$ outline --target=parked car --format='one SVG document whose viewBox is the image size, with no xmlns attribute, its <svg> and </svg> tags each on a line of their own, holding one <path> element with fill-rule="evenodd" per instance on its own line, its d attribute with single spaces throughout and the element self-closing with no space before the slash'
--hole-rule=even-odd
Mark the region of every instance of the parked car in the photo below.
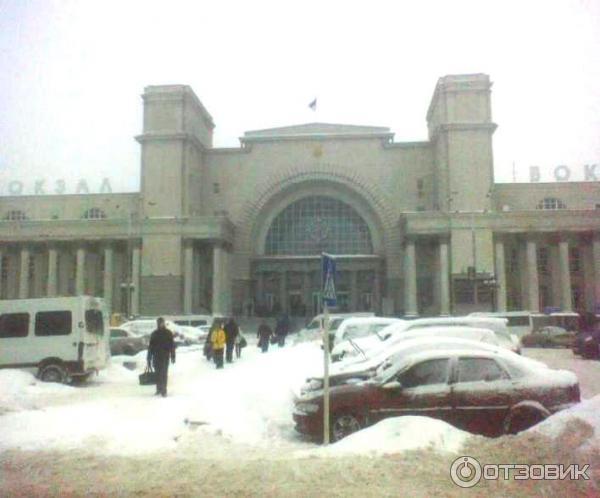
<svg viewBox="0 0 600 498">
<path fill-rule="evenodd" d="M 403 321 L 395 318 L 389 318 L 372 316 L 370 317 L 353 317 L 344 319 L 339 325 L 335 332 L 333 341 L 331 345 L 332 355 L 332 361 L 339 361 L 343 356 L 343 354 L 334 354 L 335 346 L 351 339 L 354 340 L 372 335 L 384 328 L 390 325 Z"/>
<path fill-rule="evenodd" d="M 578 329 L 579 331 L 576 336 L 572 348 L 573 353 L 577 355 L 581 355 L 585 358 L 600 358 L 600 317 L 591 313 L 582 313 L 580 317 Z"/>
<path fill-rule="evenodd" d="M 527 359 L 501 349 L 495 352 L 467 348 L 463 350 L 428 350 L 406 356 L 391 368 L 385 369 L 381 375 L 364 382 L 334 386 L 330 391 L 330 423 L 331 437 L 335 441 L 385 418 L 406 415 L 418 415 L 441 419 L 463 430 L 488 436 L 496 436 L 506 433 L 517 433 L 534 425 L 555 412 L 580 402 L 580 392 L 577 377 L 571 372 L 541 367 Z M 298 397 L 295 401 L 293 416 L 298 432 L 319 438 L 323 431 L 323 396 L 321 391 Z"/>
<path fill-rule="evenodd" d="M 110 332 L 110 347 L 111 355 L 134 355 L 148 348 L 149 340 L 149 336 L 140 336 L 129 330 L 118 327 L 111 327 Z"/>
<path fill-rule="evenodd" d="M 365 380 L 375 377 L 380 371 L 398 363 L 404 357 L 422 351 L 438 349 L 448 350 L 469 348 L 486 351 L 498 351 L 499 346 L 489 342 L 489 336 L 491 332 L 487 331 L 478 337 L 474 333 L 470 339 L 448 336 L 408 333 L 406 339 L 372 357 L 359 362 L 337 363 L 330 366 L 329 385 L 333 386 Z M 323 388 L 323 375 L 316 375 L 308 378 L 301 388 L 301 394 L 305 394 L 311 391 L 317 391 Z M 468 329 L 473 333 L 477 329 Z"/>
<path fill-rule="evenodd" d="M 568 348 L 572 348 L 576 335 L 574 332 L 570 332 L 561 327 L 553 326 L 547 326 L 525 336 L 521 340 L 524 347 L 541 347 L 558 348 L 563 347 Z"/>
<path fill-rule="evenodd" d="M 521 350 L 521 343 L 515 335 L 509 333 L 506 323 L 506 319 L 499 318 L 466 316 L 467 317 L 446 317 L 424 318 L 398 322 L 381 329 L 374 334 L 350 341 L 343 341 L 334 347 L 331 353 L 337 359 L 347 358 L 358 355 L 362 351 L 373 349 L 379 350 L 384 349 L 402 334 L 414 330 L 425 330 L 432 327 L 472 327 L 489 329 L 495 333 L 499 344 L 503 347 L 519 354 Z"/>
</svg>

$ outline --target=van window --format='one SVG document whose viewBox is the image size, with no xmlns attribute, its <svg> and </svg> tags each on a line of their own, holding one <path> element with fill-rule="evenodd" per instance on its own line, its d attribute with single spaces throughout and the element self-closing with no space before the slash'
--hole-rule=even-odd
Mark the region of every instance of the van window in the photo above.
<svg viewBox="0 0 600 498">
<path fill-rule="evenodd" d="M 104 329 L 103 316 L 101 311 L 97 310 L 85 310 L 85 316 L 86 330 L 90 333 L 99 335 L 103 335 Z"/>
<path fill-rule="evenodd" d="M 36 313 L 35 322 L 35 336 L 49 336 L 68 335 L 71 333 L 72 323 L 71 311 L 48 311 Z"/>
<path fill-rule="evenodd" d="M 8 338 L 25 337 L 28 335 L 29 321 L 29 313 L 9 313 L 7 314 L 0 315 L 0 338 Z"/>
</svg>

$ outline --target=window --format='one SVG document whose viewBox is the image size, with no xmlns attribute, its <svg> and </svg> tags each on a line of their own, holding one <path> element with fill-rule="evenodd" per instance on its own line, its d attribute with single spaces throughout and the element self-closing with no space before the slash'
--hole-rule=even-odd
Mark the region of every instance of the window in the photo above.
<svg viewBox="0 0 600 498">
<path fill-rule="evenodd" d="M 399 376 L 399 380 L 403 387 L 413 387 L 436 384 L 442 384 L 447 382 L 448 370 L 448 358 L 424 361 L 410 368 L 410 369 Z"/>
<path fill-rule="evenodd" d="M 20 221 L 27 220 L 27 216 L 26 215 L 23 211 L 19 210 L 11 210 L 9 211 L 8 211 L 4 218 L 5 220 L 16 221 Z"/>
<path fill-rule="evenodd" d="M 324 251 L 334 254 L 373 254 L 373 249 L 370 231 L 365 221 L 352 207 L 336 199 L 318 196 L 310 196 L 293 203 L 284 209 L 274 220 L 267 234 L 265 250 L 266 255 L 317 255 Z"/>
<path fill-rule="evenodd" d="M 417 192 L 418 198 L 423 198 L 424 196 L 424 182 L 423 178 L 419 178 L 418 180 L 417 178 Z"/>
<path fill-rule="evenodd" d="M 10 338 L 25 337 L 28 335 L 29 323 L 29 313 L 9 313 L 7 314 L 0 315 L 0 338 Z"/>
<path fill-rule="evenodd" d="M 86 330 L 90 333 L 98 335 L 103 335 L 104 329 L 104 323 L 103 319 L 102 312 L 98 310 L 85 310 L 85 316 Z"/>
<path fill-rule="evenodd" d="M 474 304 L 474 283 L 472 280 L 462 279 L 456 279 L 453 286 L 454 298 L 454 302 L 458 304 Z"/>
<path fill-rule="evenodd" d="M 569 250 L 569 268 L 571 273 L 576 273 L 581 271 L 581 254 L 579 248 L 575 247 L 571 247 Z"/>
<path fill-rule="evenodd" d="M 84 212 L 83 217 L 85 219 L 104 219 L 107 217 L 104 211 L 99 208 L 90 208 Z"/>
<path fill-rule="evenodd" d="M 558 198 L 544 198 L 537 204 L 537 209 L 546 210 L 551 210 L 566 209 L 566 205 Z"/>
<path fill-rule="evenodd" d="M 115 329 L 111 329 L 110 333 L 110 337 L 113 338 L 120 338 L 127 337 L 127 333 L 123 330 Z"/>
<path fill-rule="evenodd" d="M 458 365 L 458 382 L 492 381 L 507 378 L 505 373 L 493 359 L 481 358 L 460 358 Z"/>
<path fill-rule="evenodd" d="M 48 311 L 46 312 L 40 312 L 36 313 L 35 322 L 35 336 L 49 336 L 68 335 L 71 333 L 72 323 L 71 311 Z"/>
<path fill-rule="evenodd" d="M 537 261 L 538 272 L 543 274 L 547 274 L 549 270 L 549 253 L 548 248 L 544 247 L 538 248 Z"/>
<path fill-rule="evenodd" d="M 216 194 L 220 193 L 220 184 L 216 182 L 214 183 L 213 184 L 213 193 Z"/>
</svg>

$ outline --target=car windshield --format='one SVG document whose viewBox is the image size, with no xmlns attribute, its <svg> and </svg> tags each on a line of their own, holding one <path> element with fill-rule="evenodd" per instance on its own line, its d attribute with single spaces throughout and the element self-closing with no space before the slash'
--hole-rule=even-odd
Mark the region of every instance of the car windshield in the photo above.
<svg viewBox="0 0 600 498">
<path fill-rule="evenodd" d="M 347 327 L 345 331 L 344 335 L 346 339 L 354 339 L 364 337 L 372 334 L 373 332 L 371 328 L 367 323 L 362 325 L 352 325 Z"/>
</svg>

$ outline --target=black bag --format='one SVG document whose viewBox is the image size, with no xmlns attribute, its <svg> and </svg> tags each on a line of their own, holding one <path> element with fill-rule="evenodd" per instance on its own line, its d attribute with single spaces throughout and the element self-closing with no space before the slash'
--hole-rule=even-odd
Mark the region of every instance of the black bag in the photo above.
<svg viewBox="0 0 600 498">
<path fill-rule="evenodd" d="M 139 375 L 139 385 L 153 385 L 157 384 L 157 373 L 153 370 L 151 366 L 147 366 L 145 371 Z"/>
<path fill-rule="evenodd" d="M 276 335 L 272 335 L 270 341 L 271 344 L 276 344 L 278 341 L 278 337 Z"/>
<path fill-rule="evenodd" d="M 247 346 L 247 340 L 243 337 L 242 337 L 239 344 L 241 348 L 243 348 Z"/>
</svg>

